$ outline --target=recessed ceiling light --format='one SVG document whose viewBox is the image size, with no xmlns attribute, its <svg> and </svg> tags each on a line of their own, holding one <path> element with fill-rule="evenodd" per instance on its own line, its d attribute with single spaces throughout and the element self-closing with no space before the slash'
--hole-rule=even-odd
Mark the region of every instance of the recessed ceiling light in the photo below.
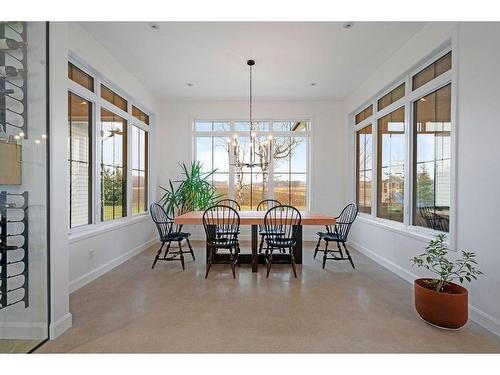
<svg viewBox="0 0 500 375">
<path fill-rule="evenodd" d="M 194 85 L 195 84 L 189 82 L 185 84 L 189 87 L 193 87 Z"/>
<path fill-rule="evenodd" d="M 316 82 L 312 82 L 311 84 L 310 82 L 310 86 L 315 86 L 318 84 Z"/>
<path fill-rule="evenodd" d="M 154 22 L 151 22 L 148 24 L 150 28 L 154 30 L 158 30 L 160 27 L 160 25 L 159 24 Z"/>
<path fill-rule="evenodd" d="M 354 24 L 354 22 L 347 22 L 343 24 L 343 28 L 345 29 L 349 29 L 353 28 Z"/>
</svg>

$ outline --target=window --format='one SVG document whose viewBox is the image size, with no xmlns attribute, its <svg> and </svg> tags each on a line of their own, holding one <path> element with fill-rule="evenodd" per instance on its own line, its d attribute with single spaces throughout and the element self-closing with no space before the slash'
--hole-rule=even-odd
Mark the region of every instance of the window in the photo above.
<svg viewBox="0 0 500 375">
<path fill-rule="evenodd" d="M 70 62 L 68 64 L 68 78 L 73 81 L 77 83 L 88 90 L 93 92 L 94 90 L 94 81 L 93 77 L 86 73 L 82 70 Z"/>
<path fill-rule="evenodd" d="M 354 195 L 359 208 L 359 212 L 383 219 L 401 223 L 408 227 L 416 227 L 449 233 L 452 188 L 451 174 L 452 168 L 452 117 L 451 112 L 452 74 L 441 76 L 451 69 L 451 52 L 446 51 L 431 63 L 417 70 L 410 69 L 403 81 L 394 85 L 394 89 L 371 98 L 371 102 L 376 104 L 376 111 L 366 113 L 370 106 L 353 115 L 354 158 L 355 162 Z M 405 89 L 410 83 L 413 90 L 408 93 Z M 420 87 L 420 91 L 413 91 Z"/>
<path fill-rule="evenodd" d="M 377 139 L 378 157 L 377 179 L 378 183 L 377 192 L 377 216 L 383 218 L 403 222 L 404 192 L 404 177 L 405 139 L 404 107 L 402 107 L 383 117 L 378 120 L 378 135 Z"/>
<path fill-rule="evenodd" d="M 136 126 L 132 126 L 132 213 L 136 214 L 144 212 L 147 210 L 148 198 L 148 177 L 147 173 L 148 169 L 148 133 Z"/>
<path fill-rule="evenodd" d="M 414 162 L 413 175 L 414 185 L 413 220 L 414 225 L 425 227 L 446 232 L 449 230 L 450 189 L 451 181 L 450 177 L 451 163 L 451 85 L 449 84 L 425 96 L 414 102 L 414 122 L 413 126 L 414 138 Z"/>
<path fill-rule="evenodd" d="M 92 154 L 91 150 L 92 132 L 92 106 L 90 102 L 71 92 L 68 95 L 68 158 L 69 180 L 69 224 L 70 228 L 88 224 L 92 222 Z"/>
<path fill-rule="evenodd" d="M 110 103 L 114 104 L 117 107 L 121 109 L 126 112 L 127 112 L 128 108 L 128 102 L 122 97 L 107 87 L 105 85 L 101 84 L 101 97 Z"/>
<path fill-rule="evenodd" d="M 422 86 L 447 71 L 451 69 L 451 52 L 448 53 L 413 76 L 412 81 L 412 89 L 414 90 Z"/>
<path fill-rule="evenodd" d="M 355 123 L 356 125 L 373 115 L 373 105 L 371 105 L 369 106 L 357 114 L 356 113 L 355 119 Z"/>
<path fill-rule="evenodd" d="M 307 202 L 308 170 L 307 166 L 308 154 L 308 141 L 309 121 L 255 121 L 254 127 L 258 133 L 256 140 L 256 146 L 260 151 L 256 156 L 262 160 L 274 162 L 271 167 L 264 164 L 260 167 L 251 168 L 235 166 L 240 162 L 249 162 L 250 154 L 250 138 L 249 134 L 250 124 L 244 121 L 196 121 L 194 125 L 195 149 L 195 159 L 202 162 L 205 171 L 217 170 L 213 176 L 213 182 L 219 193 L 238 202 L 243 209 L 255 209 L 259 202 L 264 199 L 277 199 L 284 204 L 289 204 L 301 209 L 306 209 Z M 268 151 L 269 141 L 272 145 L 272 156 Z"/>
<path fill-rule="evenodd" d="M 285 137 L 276 137 L 273 142 L 274 172 L 274 198 L 283 204 L 287 204 L 295 207 L 299 209 L 305 209 L 307 205 L 307 138 L 303 137 L 287 136 Z"/>
<path fill-rule="evenodd" d="M 132 106 L 132 116 L 138 119 L 148 125 L 149 125 L 149 116 L 145 113 L 136 107 L 134 106 Z"/>
<path fill-rule="evenodd" d="M 357 186 L 356 191 L 356 203 L 357 201 L 359 211 L 369 214 L 371 213 L 372 173 L 372 126 L 369 125 L 356 132 L 356 143 L 357 177 L 356 182 Z"/>
<path fill-rule="evenodd" d="M 212 184 L 215 186 L 217 193 L 225 197 L 229 197 L 229 167 L 228 142 L 229 138 L 225 137 L 198 137 L 196 143 L 196 150 L 197 160 L 202 163 L 202 169 L 205 173 L 215 170 L 215 172 L 212 176 Z"/>
<path fill-rule="evenodd" d="M 111 85 L 100 83 L 105 80 L 98 73 L 88 74 L 83 71 L 76 62 L 68 62 L 68 79 L 79 84 L 75 86 L 71 81 L 68 96 L 68 125 L 69 129 L 68 146 L 69 228 L 100 223 L 147 212 L 149 205 L 149 143 L 151 127 L 151 115 L 140 109 L 135 101 L 124 95 L 119 95 L 113 90 Z M 100 92 L 94 92 L 96 88 L 100 88 Z"/>
<path fill-rule="evenodd" d="M 101 107 L 101 146 L 100 150 L 101 154 L 101 221 L 107 221 L 127 216 L 126 204 L 127 190 L 126 178 L 127 170 L 127 121 L 119 116 Z"/>
<path fill-rule="evenodd" d="M 385 95 L 377 101 L 377 106 L 379 111 L 400 99 L 405 96 L 405 83 L 403 83 L 397 87 L 396 88 Z"/>
</svg>

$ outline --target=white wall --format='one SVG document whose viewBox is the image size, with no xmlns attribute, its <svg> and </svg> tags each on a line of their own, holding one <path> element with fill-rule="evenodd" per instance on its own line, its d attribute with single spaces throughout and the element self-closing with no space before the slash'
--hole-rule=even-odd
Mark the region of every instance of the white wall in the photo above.
<svg viewBox="0 0 500 375">
<path fill-rule="evenodd" d="M 343 103 L 334 101 L 263 101 L 254 103 L 254 119 L 311 119 L 310 186 L 310 209 L 332 215 L 338 212 L 345 204 L 345 193 L 344 174 L 346 162 L 346 149 L 345 145 L 346 133 L 343 118 Z M 159 185 L 167 186 L 168 178 L 175 179 L 179 177 L 179 162 L 191 163 L 193 154 L 192 133 L 193 119 L 248 119 L 248 101 L 170 101 L 164 103 L 162 117 L 164 126 L 159 129 L 159 137 L 163 146 L 159 148 L 158 159 L 158 181 Z M 304 228 L 304 237 L 312 238 L 313 234 L 320 228 Z M 189 228 L 195 237 L 203 238 L 200 228 Z M 161 196 L 161 189 L 157 193 Z"/>
<path fill-rule="evenodd" d="M 150 137 L 151 170 L 150 183 L 150 196 L 156 196 L 156 175 L 155 154 L 157 145 L 156 128 L 160 123 L 160 103 L 136 77 L 125 68 L 100 44 L 89 34 L 75 23 L 51 23 L 51 107 L 52 121 L 51 178 L 52 184 L 51 231 L 52 323 L 52 339 L 71 326 L 71 316 L 69 312 L 69 293 L 84 285 L 134 255 L 148 247 L 156 238 L 153 225 L 148 216 L 129 218 L 122 220 L 119 225 L 107 225 L 103 230 L 89 227 L 69 238 L 67 224 L 68 201 L 67 176 L 67 85 L 67 62 L 69 53 L 76 55 L 91 67 L 98 71 L 121 90 L 129 94 L 145 109 L 153 114 Z"/>
<path fill-rule="evenodd" d="M 500 51 L 497 47 L 500 36 L 500 23 L 463 23 L 458 25 L 453 23 L 431 24 L 418 33 L 398 52 L 346 100 L 344 126 L 349 127 L 347 115 L 423 58 L 428 55 L 448 38 L 452 37 L 455 55 L 453 63 L 457 70 L 457 78 L 453 84 L 457 85 L 457 109 L 458 121 L 453 125 L 457 128 L 456 229 L 456 249 L 477 252 L 480 269 L 486 274 L 477 281 L 467 286 L 470 292 L 471 317 L 500 336 L 500 274 L 498 270 L 500 262 L 500 248 L 498 244 L 498 226 L 496 217 L 500 211 L 500 200 L 498 196 L 500 177 L 496 172 L 500 159 L 500 130 L 496 114 L 500 99 L 499 80 Z M 426 274 L 411 267 L 409 259 L 423 250 L 427 241 L 417 236 L 412 236 L 375 223 L 370 219 L 359 218 L 353 229 L 352 245 L 411 282 L 418 275 Z M 350 167 L 346 191 L 349 197 L 353 194 L 353 175 Z M 349 152 L 349 166 L 353 165 L 353 153 Z"/>
</svg>

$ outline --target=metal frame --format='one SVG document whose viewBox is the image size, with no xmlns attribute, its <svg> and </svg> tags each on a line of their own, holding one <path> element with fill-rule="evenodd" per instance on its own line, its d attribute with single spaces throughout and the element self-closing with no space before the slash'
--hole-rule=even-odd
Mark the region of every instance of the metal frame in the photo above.
<svg viewBox="0 0 500 375">
<path fill-rule="evenodd" d="M 258 131 L 258 135 L 272 135 L 273 138 L 290 136 L 297 137 L 302 137 L 306 139 L 306 144 L 307 148 L 306 153 L 306 173 L 296 173 L 306 175 L 306 209 L 310 209 L 311 180 L 312 180 L 310 163 L 311 159 L 311 143 L 312 119 L 299 118 L 294 120 L 286 119 L 253 119 L 253 122 L 268 122 L 270 127 L 268 131 Z M 248 123 L 248 120 L 236 119 L 209 119 L 195 118 L 192 123 L 192 154 L 193 160 L 197 160 L 196 147 L 196 138 L 206 137 L 207 138 L 231 138 L 235 133 L 239 137 L 248 137 L 248 131 L 236 131 L 234 124 L 239 122 Z M 276 131 L 272 130 L 273 123 L 278 122 L 297 122 L 299 121 L 308 122 L 308 129 L 302 132 L 282 131 Z M 208 122 L 212 123 L 216 122 L 229 124 L 229 130 L 225 131 L 196 131 L 196 122 Z M 233 147 L 231 143 L 229 145 L 229 172 L 228 170 L 229 179 L 228 188 L 229 194 L 228 198 L 234 199 L 234 175 L 235 175 L 233 162 Z M 270 178 L 274 175 L 274 163 L 270 163 L 268 172 L 270 177 L 268 181 L 268 196 L 264 199 L 274 199 L 274 178 Z M 271 148 L 272 154 L 275 148 Z M 212 154 L 212 164 L 213 162 L 213 152 Z M 274 147 L 274 142 L 271 146 Z"/>
<path fill-rule="evenodd" d="M 359 213 L 360 217 L 368 218 L 375 222 L 382 223 L 395 229 L 430 238 L 440 232 L 414 225 L 412 221 L 412 204 L 414 195 L 413 190 L 414 182 L 412 178 L 413 174 L 413 103 L 419 99 L 451 83 L 452 92 L 451 103 L 451 161 L 450 182 L 451 186 L 450 197 L 449 242 L 452 247 L 456 240 L 456 232 L 455 228 L 456 218 L 456 190 L 455 186 L 456 178 L 456 135 L 457 129 L 456 112 L 457 90 L 457 67 L 458 63 L 455 38 L 453 34 L 432 53 L 375 95 L 368 101 L 364 102 L 349 114 L 348 125 L 351 133 L 350 138 L 351 145 L 350 149 L 354 156 L 351 160 L 352 164 L 352 170 L 356 171 L 357 166 L 356 161 L 356 132 L 371 124 L 373 140 L 372 145 L 372 201 L 371 214 Z M 378 120 L 382 117 L 401 107 L 405 109 L 405 174 L 403 223 L 377 217 L 378 162 L 377 158 L 378 152 L 378 142 L 376 141 L 378 132 Z M 433 79 L 412 92 L 412 77 L 426 67 L 446 54 L 452 51 L 452 66 L 450 70 Z M 377 105 L 378 100 L 405 81 L 405 96 L 379 111 Z M 355 115 L 371 104 L 374 106 L 373 115 L 355 125 Z M 357 176 L 355 171 L 352 176 L 353 185 L 352 196 L 356 200 Z"/>
</svg>

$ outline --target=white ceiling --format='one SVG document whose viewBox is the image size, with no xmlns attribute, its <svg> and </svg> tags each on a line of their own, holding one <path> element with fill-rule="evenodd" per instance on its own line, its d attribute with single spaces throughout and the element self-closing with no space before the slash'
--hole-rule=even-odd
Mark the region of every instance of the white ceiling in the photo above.
<svg viewBox="0 0 500 375">
<path fill-rule="evenodd" d="M 248 74 L 247 59 L 252 58 L 256 60 L 254 68 L 254 98 L 264 100 L 306 100 L 343 98 L 353 91 L 409 39 L 426 24 L 418 22 L 356 22 L 351 30 L 344 29 L 341 22 L 225 22 L 161 22 L 159 30 L 154 30 L 144 22 L 86 22 L 80 24 L 108 49 L 160 99 L 202 99 L 239 100 L 248 98 Z M 194 84 L 190 88 L 187 83 Z"/>
</svg>

